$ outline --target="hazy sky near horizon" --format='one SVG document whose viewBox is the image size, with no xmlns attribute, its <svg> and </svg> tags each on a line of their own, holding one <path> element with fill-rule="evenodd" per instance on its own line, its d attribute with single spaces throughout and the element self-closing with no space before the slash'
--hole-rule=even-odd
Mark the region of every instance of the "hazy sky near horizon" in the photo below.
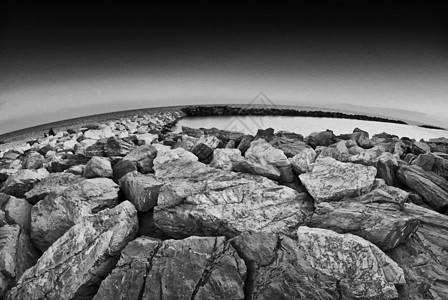
<svg viewBox="0 0 448 300">
<path fill-rule="evenodd" d="M 448 37 L 441 10 L 425 3 L 389 4 L 380 2 L 362 7 L 354 2 L 343 1 L 321 2 L 317 5 L 303 4 L 298 9 L 282 4 L 259 7 L 254 3 L 245 7 L 231 1 L 209 7 L 204 3 L 186 4 L 144 9 L 135 3 L 112 6 L 104 1 L 67 1 L 59 2 L 45 1 L 37 6 L 11 5 L 0 10 L 0 134 L 53 121 L 105 112 L 168 105 L 215 103 L 249 103 L 261 90 L 276 104 L 288 104 L 336 107 L 340 104 L 407 110 L 433 119 L 435 124 L 448 126 Z"/>
</svg>

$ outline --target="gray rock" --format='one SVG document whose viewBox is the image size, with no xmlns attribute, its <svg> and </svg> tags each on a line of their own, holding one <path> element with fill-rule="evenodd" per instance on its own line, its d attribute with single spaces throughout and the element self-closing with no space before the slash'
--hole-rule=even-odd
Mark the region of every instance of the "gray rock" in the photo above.
<svg viewBox="0 0 448 300">
<path fill-rule="evenodd" d="M 63 190 L 59 194 L 55 192 L 51 193 L 44 199 L 33 206 L 31 213 L 31 238 L 36 247 L 43 252 L 74 225 L 82 221 L 83 217 L 90 214 L 95 213 L 106 208 L 114 207 L 118 202 L 118 187 L 112 180 L 104 178 L 96 178 L 94 179 L 84 179 L 73 184 L 69 187 Z"/>
<path fill-rule="evenodd" d="M 26 232 L 21 229 L 19 225 L 6 225 L 1 227 L 0 228 L 0 298 L 3 299 L 7 291 L 16 284 L 18 280 L 26 270 L 34 265 L 39 257 L 39 254 L 32 244 Z"/>
<path fill-rule="evenodd" d="M 133 172 L 138 170 L 136 162 L 122 159 L 113 166 L 113 180 L 118 183 L 120 179 L 128 173 Z"/>
<path fill-rule="evenodd" d="M 314 148 L 318 146 L 322 146 L 327 147 L 337 142 L 336 137 L 332 131 L 331 130 L 327 130 L 325 131 L 312 133 L 305 139 L 310 146 Z"/>
<path fill-rule="evenodd" d="M 215 149 L 213 153 L 213 159 L 210 163 L 210 166 L 216 168 L 224 170 L 231 171 L 234 167 L 236 165 L 244 160 L 239 149 Z"/>
<path fill-rule="evenodd" d="M 384 254 L 378 247 L 367 241 L 357 236 L 350 234 L 339 234 L 333 231 L 325 229 L 311 228 L 303 226 L 297 230 L 298 242 L 302 255 L 304 255 L 312 268 L 329 275 L 337 279 L 339 283 L 339 290 L 343 298 L 350 299 L 395 299 L 399 295 L 394 285 L 403 285 L 406 283 L 404 273 L 397 263 Z"/>
<path fill-rule="evenodd" d="M 156 179 L 155 179 L 153 175 L 144 175 L 134 171 L 135 172 L 128 173 L 122 178 L 120 182 L 120 186 L 127 200 L 134 204 L 134 205 L 138 211 L 145 212 L 157 205 L 157 201 L 159 193 L 159 190 L 162 185 L 162 183 Z"/>
<path fill-rule="evenodd" d="M 127 160 L 132 162 L 136 162 L 138 171 L 144 174 L 148 173 L 153 172 L 153 161 L 157 154 L 157 149 L 152 145 L 144 145 L 136 148 L 123 158 L 123 160 Z"/>
<path fill-rule="evenodd" d="M 119 258 L 121 250 L 134 238 L 138 228 L 137 212 L 132 204 L 127 201 L 112 209 L 103 211 L 95 215 L 88 216 L 80 223 L 72 227 L 62 236 L 42 255 L 37 264 L 26 271 L 19 280 L 16 287 L 10 290 L 6 298 L 10 300 L 33 299 L 90 299 L 95 295 L 102 280 L 111 272 Z"/>
<path fill-rule="evenodd" d="M 0 208 L 4 213 L 5 223 L 10 224 L 17 224 L 24 230 L 28 233 L 30 232 L 31 224 L 31 213 L 32 205 L 27 202 L 26 200 L 17 198 L 15 197 L 0 193 Z"/>
<path fill-rule="evenodd" d="M 37 152 L 29 152 L 31 153 L 27 154 L 25 158 L 23 159 L 22 166 L 23 169 L 38 169 L 43 167 L 45 160 L 44 156 Z"/>
<path fill-rule="evenodd" d="M 346 197 L 359 196 L 366 193 L 371 190 L 376 174 L 376 169 L 373 167 L 369 167 L 357 164 L 340 162 L 328 157 L 319 159 L 314 164 L 312 172 L 306 173 L 299 175 L 300 180 L 307 190 L 315 200 L 317 204 L 326 201 L 336 201 Z"/>
<path fill-rule="evenodd" d="M 218 146 L 221 142 L 218 138 L 212 135 L 204 135 L 199 138 L 199 139 L 196 143 L 191 152 L 195 154 L 199 159 L 202 163 L 203 162 L 207 163 L 211 161 L 213 157 L 213 152 Z"/>
<path fill-rule="evenodd" d="M 424 171 L 421 167 L 414 165 L 402 165 L 397 173 L 400 181 L 407 185 L 411 189 L 421 196 L 430 206 L 437 210 L 438 209 L 448 206 L 448 181 L 442 177 L 434 173 Z"/>
<path fill-rule="evenodd" d="M 112 272 L 102 283 L 94 300 L 107 299 L 163 299 L 167 298 L 186 299 L 244 299 L 244 283 L 246 276 L 246 267 L 243 261 L 224 237 L 192 237 L 182 240 L 169 240 L 163 241 L 142 237 L 133 241 L 123 250 L 121 258 L 116 267 Z"/>
<path fill-rule="evenodd" d="M 49 175 L 48 171 L 44 169 L 32 170 L 26 169 L 22 169 L 10 175 L 6 181 L 5 181 L 4 185 L 0 190 L 2 192 L 19 198 L 23 198 L 26 192 L 32 189 L 34 185 Z"/>
<path fill-rule="evenodd" d="M 107 159 L 102 157 L 94 156 L 89 161 L 86 165 L 84 173 L 84 177 L 89 178 L 95 178 L 99 177 L 108 178 L 112 178 L 113 172 L 110 160 Z"/>
<path fill-rule="evenodd" d="M 29 203 L 34 204 L 43 199 L 51 192 L 60 193 L 65 189 L 81 179 L 81 177 L 68 173 L 53 173 L 48 176 L 36 184 L 35 184 L 33 188 L 24 194 L 26 199 Z"/>
<path fill-rule="evenodd" d="M 251 143 L 254 139 L 254 136 L 250 135 L 244 135 L 241 140 L 239 144 L 238 145 L 237 149 L 239 149 L 240 150 L 242 155 L 244 156 L 246 152 L 249 148 L 251 144 Z"/>
<path fill-rule="evenodd" d="M 297 174 L 300 174 L 310 172 L 312 169 L 312 165 L 315 161 L 316 156 L 316 152 L 311 148 L 304 148 L 302 151 L 293 157 L 288 159 L 291 162 L 292 168 Z"/>
</svg>

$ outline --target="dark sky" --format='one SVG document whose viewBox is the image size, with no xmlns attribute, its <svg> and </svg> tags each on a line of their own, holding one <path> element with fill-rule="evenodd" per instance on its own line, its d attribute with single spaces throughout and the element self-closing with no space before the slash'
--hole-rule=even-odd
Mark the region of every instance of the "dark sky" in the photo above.
<svg viewBox="0 0 448 300">
<path fill-rule="evenodd" d="M 147 6 L 133 1 L 112 5 L 106 1 L 66 1 L 40 1 L 37 5 L 14 0 L 0 8 L 0 133 L 51 121 L 103 112 L 146 107 L 192 103 L 247 103 L 262 90 L 276 104 L 335 106 L 352 105 L 406 110 L 427 115 L 437 123 L 448 124 L 448 38 L 441 6 L 429 1 L 358 4 L 365 1 L 304 1 L 297 7 L 287 3 L 272 2 L 261 6 L 254 1 L 242 5 L 235 1 L 195 2 L 180 4 L 173 2 L 163 6 Z"/>
</svg>

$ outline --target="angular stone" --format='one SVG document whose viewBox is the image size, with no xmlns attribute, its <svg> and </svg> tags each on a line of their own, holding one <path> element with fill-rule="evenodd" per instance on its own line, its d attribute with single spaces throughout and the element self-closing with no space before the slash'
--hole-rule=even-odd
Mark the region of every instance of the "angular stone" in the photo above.
<svg viewBox="0 0 448 300">
<path fill-rule="evenodd" d="M 204 133 L 206 135 L 212 135 L 216 137 L 220 140 L 226 143 L 231 140 L 235 140 L 236 142 L 240 142 L 244 135 L 243 133 L 233 131 L 221 130 L 220 130 L 216 128 L 204 129 L 206 128 L 200 128 Z"/>
<path fill-rule="evenodd" d="M 310 172 L 312 169 L 312 165 L 315 161 L 316 156 L 316 152 L 311 148 L 304 148 L 302 151 L 293 157 L 288 159 L 291 162 L 292 168 L 297 174 L 300 174 Z"/>
<path fill-rule="evenodd" d="M 276 148 L 282 150 L 287 157 L 290 158 L 298 154 L 307 148 L 312 148 L 309 146 L 304 142 L 303 141 L 303 136 L 302 139 L 289 137 L 285 136 L 278 136 L 276 135 L 269 143 Z"/>
<path fill-rule="evenodd" d="M 282 232 L 288 235 L 294 235 L 295 230 L 312 211 L 312 201 L 306 194 L 297 192 L 287 187 L 281 186 L 266 178 L 254 175 L 224 171 L 210 167 L 188 156 L 185 150 L 178 148 L 162 156 L 157 157 L 154 164 L 156 177 L 164 183 L 159 192 L 158 206 L 154 207 L 154 218 L 157 227 L 170 236 L 178 238 L 194 235 L 223 235 L 232 237 L 249 228 L 255 230 L 261 230 L 269 232 Z"/>
<path fill-rule="evenodd" d="M 242 155 L 244 156 L 246 152 L 249 148 L 251 144 L 251 143 L 254 139 L 254 136 L 250 135 L 244 135 L 241 140 L 239 144 L 238 145 L 237 149 L 239 149 L 240 150 Z"/>
<path fill-rule="evenodd" d="M 29 152 L 31 153 L 27 154 L 22 163 L 22 168 L 25 169 L 37 169 L 42 168 L 45 161 L 45 160 L 44 156 L 37 152 Z"/>
<path fill-rule="evenodd" d="M 195 154 L 199 159 L 201 161 L 206 163 L 210 162 L 213 157 L 213 152 L 218 146 L 221 142 L 217 137 L 210 135 L 203 135 L 205 136 L 201 136 L 193 148 L 191 152 Z"/>
<path fill-rule="evenodd" d="M 4 185 L 0 190 L 2 192 L 19 198 L 23 198 L 25 193 L 33 188 L 34 185 L 49 175 L 48 171 L 44 169 L 32 170 L 26 169 L 22 169 L 9 176 L 7 180 L 5 181 Z"/>
<path fill-rule="evenodd" d="M 43 179 L 39 182 L 35 184 L 33 188 L 27 192 L 26 192 L 24 196 L 29 203 L 34 204 L 43 199 L 51 192 L 59 193 L 63 190 L 70 186 L 76 181 L 80 180 L 82 177 L 67 173 L 52 173 L 47 177 Z"/>
<path fill-rule="evenodd" d="M 308 226 L 333 230 L 338 233 L 350 233 L 361 237 L 369 241 L 377 246 L 384 251 L 392 249 L 406 241 L 418 228 L 419 221 L 402 211 L 404 205 L 400 197 L 395 198 L 394 196 L 381 189 L 377 189 L 360 197 L 353 199 L 345 199 L 341 201 L 323 202 L 317 205 L 316 209 Z"/>
<path fill-rule="evenodd" d="M 21 229 L 19 225 L 6 225 L 1 227 L 0 228 L 0 298 L 3 299 L 7 291 L 16 284 L 18 280 L 26 270 L 34 265 L 39 257 L 39 254 L 32 244 L 26 232 Z"/>
<path fill-rule="evenodd" d="M 357 236 L 349 234 L 339 234 L 333 231 L 325 229 L 311 228 L 303 226 L 297 230 L 298 242 L 300 249 L 313 269 L 315 269 L 337 279 L 339 283 L 339 290 L 343 299 L 395 299 L 399 295 L 394 285 L 403 285 L 406 283 L 403 271 L 396 263 L 382 252 L 378 247 L 367 241 Z"/>
<path fill-rule="evenodd" d="M 210 163 L 210 166 L 216 168 L 224 170 L 231 171 L 234 167 L 236 165 L 244 160 L 239 149 L 215 149 L 213 153 L 213 159 Z"/>
<path fill-rule="evenodd" d="M 407 185 L 411 189 L 421 196 L 430 206 L 437 210 L 448 206 L 448 181 L 442 177 L 430 172 L 425 172 L 421 167 L 414 165 L 402 165 L 397 173 L 400 181 Z"/>
<path fill-rule="evenodd" d="M 405 243 L 396 247 L 392 250 L 387 251 L 387 255 L 396 261 L 404 270 L 407 284 L 400 289 L 400 299 L 414 300 L 439 299 L 448 299 L 448 284 L 447 280 L 448 256 L 446 249 L 448 249 L 448 217 L 422 207 L 412 204 L 405 204 L 404 211 L 411 216 L 418 219 L 420 223 L 418 231 Z"/>
<path fill-rule="evenodd" d="M 419 166 L 425 171 L 431 171 L 434 165 L 434 155 L 430 154 L 432 153 L 427 153 L 425 154 L 420 154 L 417 158 L 416 160 L 412 161 L 412 164 Z"/>
<path fill-rule="evenodd" d="M 330 130 L 326 130 L 328 131 L 316 132 L 311 134 L 305 139 L 310 146 L 314 148 L 318 146 L 322 146 L 327 147 L 337 142 L 336 137 L 332 131 Z"/>
<path fill-rule="evenodd" d="M 153 161 L 157 154 L 157 149 L 152 145 L 143 145 L 136 148 L 123 158 L 123 160 L 127 160 L 132 162 L 136 162 L 139 172 L 145 174 L 149 173 L 153 171 Z"/>
<path fill-rule="evenodd" d="M 81 221 L 84 216 L 94 213 L 104 209 L 116 206 L 118 202 L 118 187 L 112 180 L 104 178 L 96 178 L 94 179 L 84 179 L 73 184 L 69 187 L 63 190 L 58 194 L 54 192 L 49 194 L 46 198 L 34 205 L 31 212 L 31 238 L 36 247 L 43 252 L 59 238 L 70 228 Z"/>
<path fill-rule="evenodd" d="M 340 162 L 328 157 L 319 159 L 314 164 L 312 172 L 306 173 L 299 175 L 300 180 L 307 190 L 315 200 L 318 203 L 326 201 L 336 201 L 346 197 L 350 197 L 359 196 L 370 191 L 374 182 L 377 170 L 373 167 L 369 167 L 357 164 Z"/>
<path fill-rule="evenodd" d="M 426 143 L 422 142 L 414 142 L 412 146 L 412 150 L 415 155 L 423 154 L 431 152 L 431 150 L 429 146 Z"/>
<path fill-rule="evenodd" d="M 133 161 L 125 160 L 123 159 L 115 164 L 113 167 L 113 180 L 118 183 L 120 179 L 128 173 L 133 172 L 138 170 L 137 167 L 137 163 Z"/>
<path fill-rule="evenodd" d="M 159 190 L 162 185 L 162 183 L 156 179 L 151 175 L 144 175 L 134 171 L 125 175 L 120 182 L 120 186 L 127 200 L 134 204 L 134 205 L 138 211 L 145 212 L 157 205 Z"/>
<path fill-rule="evenodd" d="M 89 161 L 86 165 L 84 173 L 84 177 L 89 178 L 95 178 L 99 177 L 108 178 L 112 178 L 113 172 L 110 160 L 107 159 L 102 157 L 94 156 Z"/>
<path fill-rule="evenodd" d="M 246 151 L 245 158 L 247 159 L 235 165 L 234 170 L 236 171 L 260 175 L 267 177 L 274 180 L 278 180 L 284 182 L 292 182 L 294 178 L 293 176 L 291 164 L 285 155 L 281 150 L 275 148 L 263 139 L 253 140 L 250 148 Z"/>
<path fill-rule="evenodd" d="M 244 262 L 229 243 L 222 237 L 192 237 L 182 240 L 169 240 L 163 241 L 142 237 L 133 241 L 123 250 L 122 257 L 113 271 L 102 283 L 94 300 L 107 299 L 156 299 L 174 298 L 179 299 L 244 299 L 244 283 L 246 275 L 246 268 Z"/>
<path fill-rule="evenodd" d="M 262 139 L 266 141 L 266 142 L 270 142 L 274 137 L 274 129 L 272 128 L 268 128 L 266 129 L 259 129 L 257 130 L 257 134 L 255 135 L 254 140 Z"/>
<path fill-rule="evenodd" d="M 12 196 L 9 196 L 5 194 L 1 194 L 2 199 L 5 195 L 7 199 L 0 209 L 4 211 L 7 223 L 12 224 L 17 224 L 24 230 L 29 233 L 31 226 L 31 213 L 32 205 L 27 202 L 26 200 L 17 198 Z"/>
<path fill-rule="evenodd" d="M 137 212 L 130 202 L 126 201 L 113 209 L 106 210 L 94 215 L 88 216 L 80 223 L 72 227 L 47 250 L 38 261 L 36 265 L 27 270 L 20 279 L 17 284 L 7 295 L 7 300 L 36 299 L 90 299 L 96 294 L 102 279 L 111 272 L 119 258 L 121 250 L 134 238 L 138 228 Z"/>
</svg>

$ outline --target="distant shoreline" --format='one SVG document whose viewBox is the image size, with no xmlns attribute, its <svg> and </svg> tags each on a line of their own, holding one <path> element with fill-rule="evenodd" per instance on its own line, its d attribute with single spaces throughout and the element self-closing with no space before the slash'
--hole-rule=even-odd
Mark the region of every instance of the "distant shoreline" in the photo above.
<svg viewBox="0 0 448 300">
<path fill-rule="evenodd" d="M 319 117 L 349 119 L 357 120 L 372 121 L 409 125 L 408 123 L 402 120 L 364 114 L 343 112 L 333 109 L 285 105 L 274 106 L 261 104 L 257 105 L 219 104 L 212 104 L 208 105 L 190 105 L 159 107 L 148 108 L 114 112 L 93 115 L 58 121 L 27 128 L 3 134 L 0 135 L 0 142 L 7 143 L 25 141 L 42 136 L 52 128 L 57 131 L 66 130 L 69 128 L 76 130 L 86 125 L 109 121 L 141 114 L 154 114 L 159 112 L 174 111 L 181 111 L 185 117 L 223 116 L 240 115 L 288 116 L 309 117 Z M 421 127 L 442 130 L 447 130 L 440 127 L 428 125 L 416 125 Z"/>
</svg>

